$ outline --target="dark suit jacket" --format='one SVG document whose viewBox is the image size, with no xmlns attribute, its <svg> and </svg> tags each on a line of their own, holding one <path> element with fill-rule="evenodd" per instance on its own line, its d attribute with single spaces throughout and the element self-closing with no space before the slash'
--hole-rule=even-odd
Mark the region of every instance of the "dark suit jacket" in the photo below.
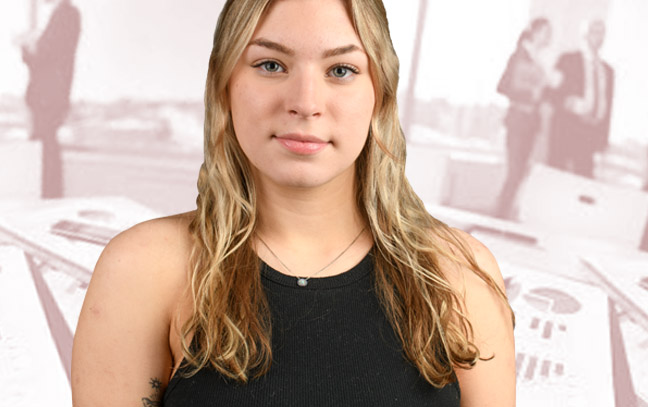
<svg viewBox="0 0 648 407">
<path fill-rule="evenodd" d="M 24 62 L 28 65 L 30 73 L 30 80 L 27 88 L 26 97 L 27 104 L 35 114 L 46 115 L 56 121 L 62 121 L 69 109 L 69 99 L 74 69 L 74 60 L 80 32 L 80 12 L 69 1 L 63 0 L 53 12 L 47 26 L 37 42 L 35 53 L 23 53 Z"/>
<path fill-rule="evenodd" d="M 497 87 L 497 92 L 508 97 L 511 103 L 520 103 L 528 105 L 535 105 L 536 101 L 533 98 L 533 94 L 534 88 L 538 87 L 542 77 L 542 72 L 524 48 L 519 47 L 509 58 L 506 68 L 499 81 Z"/>
<path fill-rule="evenodd" d="M 538 111 L 538 103 L 533 94 L 542 86 L 543 78 L 542 68 L 535 62 L 523 47 L 518 47 L 508 60 L 507 65 L 497 85 L 497 92 L 507 97 L 510 102 L 509 108 L 503 122 L 508 129 L 509 137 L 520 137 L 524 135 L 528 138 L 535 136 L 540 126 L 540 117 Z"/>
<path fill-rule="evenodd" d="M 614 88 L 614 72 L 609 64 L 603 61 L 604 72 L 606 81 L 606 101 L 607 109 L 604 117 L 597 125 L 590 125 L 580 117 L 565 109 L 565 101 L 567 97 L 572 96 L 583 97 L 585 92 L 585 60 L 581 51 L 562 54 L 555 67 L 563 76 L 563 83 L 557 88 L 546 93 L 554 107 L 554 119 L 552 123 L 552 136 L 555 142 L 565 138 L 572 137 L 576 133 L 589 133 L 585 136 L 591 139 L 594 150 L 601 151 L 607 147 L 609 138 L 610 122 Z"/>
</svg>

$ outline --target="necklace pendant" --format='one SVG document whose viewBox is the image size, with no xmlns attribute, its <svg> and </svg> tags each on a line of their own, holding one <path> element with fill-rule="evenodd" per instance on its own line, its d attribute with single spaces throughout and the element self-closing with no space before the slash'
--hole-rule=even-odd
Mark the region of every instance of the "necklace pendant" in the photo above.
<svg viewBox="0 0 648 407">
<path fill-rule="evenodd" d="M 297 283 L 298 286 L 303 287 L 307 286 L 308 282 L 307 279 L 303 278 L 298 278 Z"/>
</svg>

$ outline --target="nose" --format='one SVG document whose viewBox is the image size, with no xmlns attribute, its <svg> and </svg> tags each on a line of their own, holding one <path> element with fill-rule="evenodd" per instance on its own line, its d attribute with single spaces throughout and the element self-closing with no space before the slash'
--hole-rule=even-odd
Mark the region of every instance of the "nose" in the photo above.
<svg viewBox="0 0 648 407">
<path fill-rule="evenodd" d="M 291 116 L 303 118 L 314 118 L 322 115 L 324 107 L 323 99 L 324 87 L 324 78 L 317 74 L 314 69 L 305 68 L 294 73 L 289 80 L 289 85 L 286 96 L 286 107 L 288 112 Z"/>
</svg>

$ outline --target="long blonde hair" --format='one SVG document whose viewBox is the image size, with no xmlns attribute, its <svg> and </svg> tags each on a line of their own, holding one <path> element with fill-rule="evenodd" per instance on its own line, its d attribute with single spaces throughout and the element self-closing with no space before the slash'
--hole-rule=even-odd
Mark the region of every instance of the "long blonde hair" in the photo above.
<svg viewBox="0 0 648 407">
<path fill-rule="evenodd" d="M 479 351 L 472 341 L 472 326 L 462 311 L 459 298 L 446 279 L 439 266 L 439 259 L 444 258 L 466 265 L 488 283 L 508 305 L 505 294 L 476 263 L 469 249 L 447 225 L 431 216 L 412 189 L 405 176 L 405 140 L 398 117 L 396 98 L 399 64 L 391 42 L 385 10 L 381 0 L 344 0 L 357 33 L 368 55 L 376 97 L 368 139 L 356 163 L 357 204 L 368 221 L 374 241 L 374 269 L 377 293 L 385 313 L 402 343 L 406 355 L 430 384 L 439 387 L 453 381 L 453 365 L 470 369 L 479 357 Z M 192 367 L 186 374 L 190 376 L 208 364 L 226 377 L 243 382 L 266 373 L 271 366 L 271 318 L 259 271 L 259 260 L 252 248 L 252 237 L 257 224 L 256 190 L 248 162 L 235 137 L 230 111 L 227 84 L 235 65 L 272 0 L 228 0 L 218 20 L 208 70 L 205 98 L 204 159 L 198 178 L 197 211 L 188 228 L 194 240 L 190 259 L 193 314 L 180 329 L 184 356 Z M 189 346 L 187 338 L 193 331 L 197 345 L 194 350 Z M 444 248 L 440 240 L 450 243 L 458 252 Z"/>
</svg>

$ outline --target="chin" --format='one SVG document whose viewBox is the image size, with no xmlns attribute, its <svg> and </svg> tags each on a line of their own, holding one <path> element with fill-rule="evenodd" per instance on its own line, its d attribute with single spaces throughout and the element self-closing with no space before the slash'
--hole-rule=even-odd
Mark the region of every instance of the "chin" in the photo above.
<svg viewBox="0 0 648 407">
<path fill-rule="evenodd" d="M 332 186 L 333 184 L 343 185 L 348 178 L 344 176 L 346 172 L 336 173 L 326 171 L 326 173 L 322 173 L 318 171 L 293 171 L 293 172 L 282 174 L 278 177 L 273 177 L 273 182 L 284 187 L 305 189 L 322 187 L 328 185 Z"/>
<path fill-rule="evenodd" d="M 285 177 L 281 179 L 274 180 L 277 184 L 285 187 L 305 189 L 310 188 L 315 188 L 326 184 L 331 180 L 325 179 L 321 179 L 317 177 L 307 176 L 299 176 L 298 174 L 294 174 L 291 176 Z"/>
<path fill-rule="evenodd" d="M 255 166 L 255 178 L 262 183 L 265 178 L 269 185 L 274 185 L 278 187 L 302 189 L 316 188 L 327 186 L 343 188 L 348 185 L 353 185 L 354 179 L 354 166 L 340 168 L 340 165 L 328 165 L 320 163 L 316 165 L 302 163 L 297 165 L 283 165 L 278 168 L 276 166 L 261 168 Z"/>
</svg>

